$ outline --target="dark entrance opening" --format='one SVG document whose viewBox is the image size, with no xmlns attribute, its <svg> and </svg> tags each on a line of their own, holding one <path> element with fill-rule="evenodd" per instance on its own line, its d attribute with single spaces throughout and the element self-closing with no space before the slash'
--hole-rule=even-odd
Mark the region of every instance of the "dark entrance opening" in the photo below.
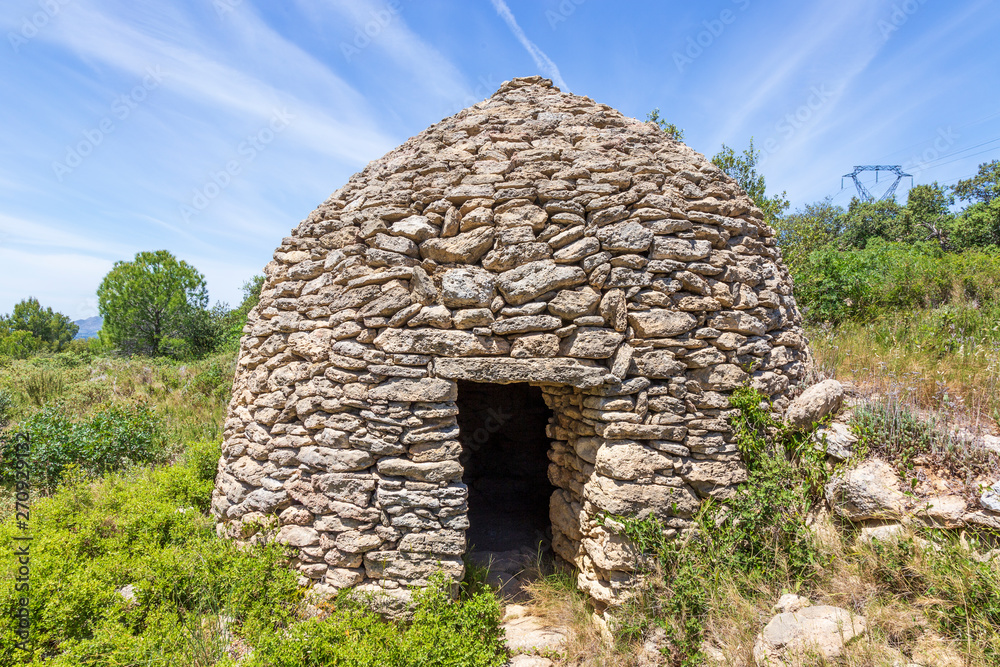
<svg viewBox="0 0 1000 667">
<path fill-rule="evenodd" d="M 459 381 L 457 406 L 462 451 L 460 460 L 464 468 L 463 480 L 469 488 L 467 542 L 471 552 L 495 554 L 519 551 L 528 554 L 540 554 L 548 550 L 552 536 L 548 502 L 554 489 L 547 476 L 549 441 L 545 428 L 552 413 L 545 404 L 540 388 L 524 384 L 499 385 Z"/>
</svg>

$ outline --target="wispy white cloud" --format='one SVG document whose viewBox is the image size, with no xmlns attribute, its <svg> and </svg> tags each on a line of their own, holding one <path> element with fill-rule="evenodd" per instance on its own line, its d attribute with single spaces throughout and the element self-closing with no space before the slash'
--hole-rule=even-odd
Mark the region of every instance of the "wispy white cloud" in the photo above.
<svg viewBox="0 0 1000 667">
<path fill-rule="evenodd" d="M 83 59 L 107 64 L 138 77 L 146 76 L 148 68 L 161 68 L 165 89 L 225 112 L 266 119 L 278 108 L 287 107 L 297 117 L 287 133 L 309 149 L 354 162 L 366 162 L 391 147 L 394 141 L 377 129 L 363 97 L 329 69 L 283 38 L 256 16 L 250 7 L 243 7 L 226 21 L 254 45 L 249 52 L 252 61 L 234 65 L 207 39 L 202 39 L 193 26 L 172 16 L 172 22 L 159 22 L 157 16 L 148 16 L 140 29 L 129 25 L 85 4 L 68 8 L 73 12 L 73 21 L 56 24 L 39 38 L 57 42 L 77 53 Z M 310 91 L 322 91 L 322 108 L 288 84 L 299 82 Z M 274 69 L 277 62 L 285 73 L 271 72 L 272 80 L 266 80 L 255 74 L 262 69 Z"/>
<path fill-rule="evenodd" d="M 30 296 L 34 296 L 45 306 L 66 314 L 75 320 L 96 314 L 94 296 L 102 278 L 111 269 L 113 261 L 79 253 L 53 251 L 35 252 L 0 246 L 0 264 L 8 276 L 16 276 L 15 280 L 7 279 L 0 281 L 0 302 L 6 306 L 5 311 L 15 303 Z"/>
<path fill-rule="evenodd" d="M 531 56 L 539 70 L 551 79 L 561 89 L 565 91 L 569 90 L 556 65 L 542 50 L 529 39 L 521 28 L 504 0 L 490 0 L 497 12 L 506 23 L 514 35 Z"/>
<path fill-rule="evenodd" d="M 464 99 L 470 92 L 463 75 L 441 52 L 412 31 L 405 20 L 407 5 L 398 3 L 393 5 L 373 0 L 327 0 L 324 4 L 335 11 L 337 20 L 342 23 L 345 18 L 363 34 L 368 27 L 374 25 L 379 29 L 365 48 L 372 48 L 385 55 L 399 70 L 395 75 L 409 78 L 431 95 L 447 100 Z M 358 48 L 352 43 L 346 42 L 337 46 L 345 57 L 353 54 L 349 50 Z M 300 0 L 299 4 L 304 8 L 313 4 Z"/>
<path fill-rule="evenodd" d="M 48 251 L 57 250 L 69 250 L 107 257 L 123 257 L 135 252 L 130 244 L 120 243 L 92 232 L 86 235 L 75 232 L 62 225 L 0 214 L 0 247 L 43 248 Z"/>
<path fill-rule="evenodd" d="M 783 28 L 782 33 L 808 35 L 808 39 L 774 40 L 770 51 L 755 54 L 756 69 L 741 81 L 730 81 L 742 89 L 731 93 L 732 98 L 742 100 L 715 134 L 710 144 L 714 147 L 742 135 L 747 124 L 756 114 L 765 111 L 783 114 L 788 112 L 775 107 L 775 99 L 796 100 L 800 93 L 794 88 L 807 79 L 813 84 L 822 82 L 834 89 L 843 90 L 868 64 L 877 54 L 882 41 L 873 29 L 865 30 L 860 26 L 874 26 L 877 6 L 865 0 L 850 0 L 835 7 L 823 4 L 815 5 L 796 25 Z M 743 53 L 745 44 L 732 46 L 733 51 Z M 849 50 L 843 49 L 846 43 L 852 44 Z"/>
</svg>

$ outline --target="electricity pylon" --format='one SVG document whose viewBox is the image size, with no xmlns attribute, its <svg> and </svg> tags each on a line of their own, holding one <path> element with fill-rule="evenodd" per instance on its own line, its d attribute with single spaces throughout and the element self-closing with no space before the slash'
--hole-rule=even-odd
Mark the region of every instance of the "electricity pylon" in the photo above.
<svg viewBox="0 0 1000 667">
<path fill-rule="evenodd" d="M 881 170 L 897 175 L 891 186 L 878 198 L 878 202 L 894 198 L 895 192 L 899 184 L 904 177 L 910 177 L 912 186 L 912 175 L 903 172 L 900 165 L 865 165 L 863 166 L 855 166 L 853 172 L 846 174 L 842 177 L 842 190 L 843 188 L 843 178 L 850 177 L 853 179 L 855 185 L 859 196 L 863 201 L 872 202 L 876 200 L 875 196 L 865 187 L 858 177 L 859 174 L 864 171 L 876 171 L 876 184 L 878 181 L 878 174 Z"/>
</svg>

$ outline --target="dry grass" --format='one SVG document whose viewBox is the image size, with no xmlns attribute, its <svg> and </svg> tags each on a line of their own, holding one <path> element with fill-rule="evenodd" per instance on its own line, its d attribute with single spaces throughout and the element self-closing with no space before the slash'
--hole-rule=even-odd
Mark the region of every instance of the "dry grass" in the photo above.
<svg viewBox="0 0 1000 667">
<path fill-rule="evenodd" d="M 215 438 L 220 435 L 229 397 L 233 365 L 232 355 L 222 354 L 187 363 L 138 357 L 130 358 L 99 358 L 85 361 L 67 353 L 10 362 L 0 368 L 0 391 L 11 397 L 14 406 L 13 423 L 43 404 L 59 403 L 65 412 L 76 418 L 83 417 L 99 405 L 123 401 L 149 404 L 161 418 L 168 443 L 178 451 L 184 442 Z"/>
<path fill-rule="evenodd" d="M 962 604 L 961 600 L 947 600 L 931 595 L 912 595 L 906 586 L 892 581 L 885 571 L 887 561 L 876 545 L 854 543 L 851 533 L 838 526 L 839 543 L 825 545 L 833 557 L 829 568 L 817 582 L 807 590 L 794 591 L 782 590 L 776 586 L 757 586 L 748 595 L 742 582 L 729 580 L 712 591 L 712 612 L 706 623 L 707 640 L 724 654 L 729 665 L 753 665 L 752 648 L 756 635 L 773 614 L 770 607 L 783 592 L 794 592 L 807 597 L 815 604 L 827 604 L 842 607 L 866 617 L 868 632 L 849 646 L 840 664 L 852 667 L 906 665 L 924 637 L 934 636 L 932 616 L 942 608 Z M 935 545 L 909 531 L 900 538 L 913 544 L 912 556 L 898 572 L 900 578 L 927 582 L 929 590 L 948 579 L 952 586 L 963 586 L 963 573 L 961 567 L 944 573 L 941 568 L 941 552 L 956 548 L 953 544 Z M 986 667 L 993 664 L 976 643 L 967 639 L 944 641 L 965 660 L 966 667 Z M 1000 581 L 1000 564 L 992 563 L 993 571 Z M 818 659 L 805 665 L 824 665 L 828 663 Z"/>
<path fill-rule="evenodd" d="M 1000 419 L 1000 343 L 997 332 L 1000 322 L 981 322 L 975 335 L 936 321 L 940 318 L 923 311 L 867 324 L 847 323 L 836 328 L 816 327 L 809 331 L 810 342 L 818 367 L 828 375 L 853 383 L 862 394 L 893 398 L 921 409 L 938 413 L 943 421 L 965 426 L 975 433 L 997 433 L 997 423 Z"/>
<path fill-rule="evenodd" d="M 630 667 L 634 665 L 639 646 L 628 647 L 624 650 L 610 645 L 604 640 L 600 627 L 593 621 L 593 612 L 585 595 L 578 590 L 573 574 L 563 569 L 525 585 L 525 589 L 530 599 L 526 604 L 531 614 L 540 618 L 548 624 L 569 629 L 570 633 L 564 653 L 558 664 L 567 667 Z"/>
<path fill-rule="evenodd" d="M 1000 625 L 986 626 L 974 606 L 979 598 L 969 568 L 976 562 L 959 537 L 906 531 L 900 537 L 902 552 L 887 551 L 887 546 L 857 541 L 852 527 L 838 524 L 825 514 L 814 522 L 818 548 L 829 557 L 829 565 L 812 585 L 792 591 L 781 577 L 773 581 L 747 580 L 728 573 L 706 587 L 710 594 L 710 611 L 705 623 L 705 641 L 725 657 L 722 664 L 705 659 L 704 665 L 753 666 L 752 648 L 757 635 L 773 615 L 772 606 L 783 593 L 793 592 L 811 599 L 812 603 L 839 606 L 867 618 L 867 632 L 850 644 L 839 661 L 832 663 L 821 658 L 806 659 L 800 667 L 818 667 L 835 664 L 848 667 L 901 667 L 913 661 L 926 643 L 935 643 L 962 660 L 963 667 L 988 667 L 994 664 L 984 651 L 984 645 L 967 632 L 964 637 L 941 638 L 935 621 L 942 613 L 966 605 L 972 613 L 969 620 L 995 644 L 1000 640 Z M 531 612 L 556 625 L 571 628 L 572 634 L 564 657 L 556 664 L 567 667 L 622 667 L 677 664 L 660 655 L 661 663 L 648 662 L 649 655 L 642 657 L 642 643 L 615 647 L 603 640 L 584 596 L 576 590 L 571 575 L 559 574 L 539 579 L 529 587 Z M 1000 585 L 1000 561 L 988 564 L 995 584 Z M 951 589 L 951 595 L 933 593 Z M 907 556 L 899 561 L 899 552 Z"/>
</svg>

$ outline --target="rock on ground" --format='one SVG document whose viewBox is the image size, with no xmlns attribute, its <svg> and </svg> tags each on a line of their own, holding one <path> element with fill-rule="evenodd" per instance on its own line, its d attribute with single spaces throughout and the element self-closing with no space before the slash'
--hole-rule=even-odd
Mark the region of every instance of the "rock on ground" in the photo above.
<svg viewBox="0 0 1000 667">
<path fill-rule="evenodd" d="M 828 415 L 839 410 L 843 402 L 844 390 L 839 381 L 828 379 L 810 387 L 791 403 L 786 413 L 786 421 L 794 428 L 801 430 L 807 429 Z"/>
<path fill-rule="evenodd" d="M 875 519 L 895 519 L 903 514 L 907 500 L 900 488 L 900 481 L 893 467 L 887 463 L 878 459 L 869 459 L 858 466 L 840 473 L 833 477 L 825 487 L 826 498 L 832 510 L 841 517 L 853 521 L 859 521 Z"/>
<path fill-rule="evenodd" d="M 797 664 L 808 656 L 821 656 L 826 660 L 833 660 L 840 656 L 845 645 L 866 631 L 866 621 L 864 617 L 854 615 L 845 609 L 826 605 L 807 607 L 798 611 L 781 613 L 773 617 L 758 636 L 753 649 L 754 660 L 758 667 L 783 667 Z"/>
<path fill-rule="evenodd" d="M 507 646 L 512 653 L 560 653 L 564 648 L 569 634 L 566 628 L 546 625 L 543 620 L 537 617 L 528 615 L 510 619 L 504 622 L 502 626 L 505 632 Z"/>
</svg>

